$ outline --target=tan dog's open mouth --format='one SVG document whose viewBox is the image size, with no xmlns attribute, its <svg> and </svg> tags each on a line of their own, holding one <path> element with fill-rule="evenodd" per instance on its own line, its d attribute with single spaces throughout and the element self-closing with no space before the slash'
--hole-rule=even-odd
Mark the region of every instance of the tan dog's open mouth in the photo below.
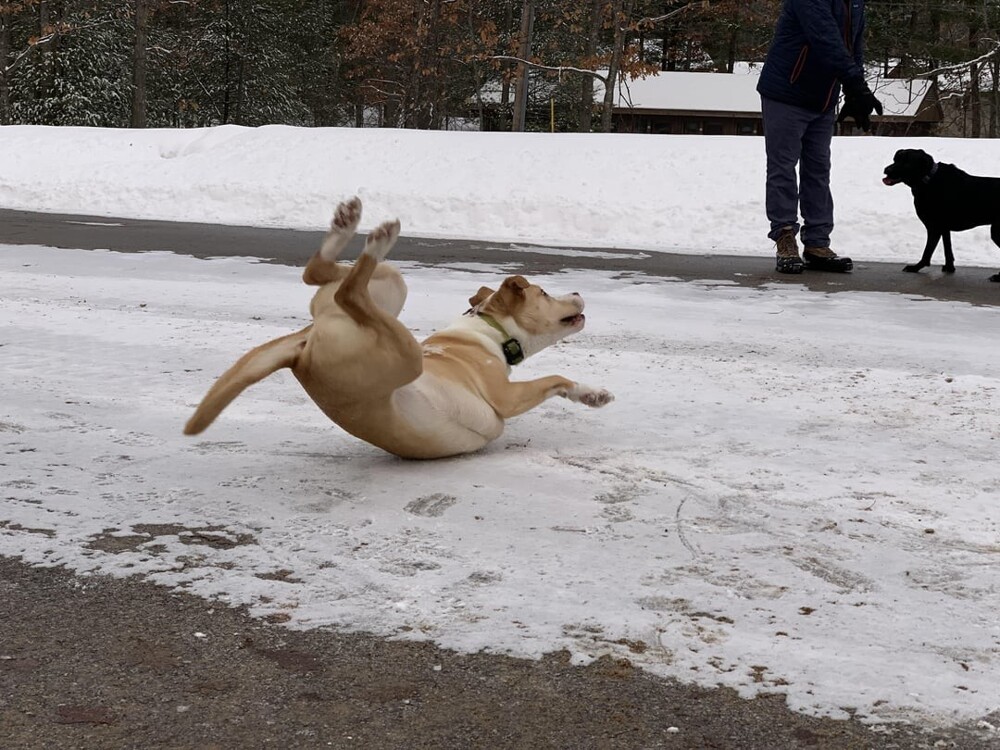
<svg viewBox="0 0 1000 750">
<path fill-rule="evenodd" d="M 560 320 L 560 322 L 568 326 L 584 325 L 586 319 L 584 314 L 581 313 L 565 317 Z"/>
</svg>

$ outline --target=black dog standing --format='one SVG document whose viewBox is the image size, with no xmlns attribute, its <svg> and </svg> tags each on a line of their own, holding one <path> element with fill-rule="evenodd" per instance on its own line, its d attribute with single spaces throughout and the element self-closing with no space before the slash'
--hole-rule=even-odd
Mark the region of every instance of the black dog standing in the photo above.
<svg viewBox="0 0 1000 750">
<path fill-rule="evenodd" d="M 918 149 L 903 149 L 896 152 L 893 163 L 884 168 L 886 186 L 902 182 L 911 188 L 917 215 L 925 226 L 927 233 L 927 242 L 921 258 L 916 264 L 908 265 L 902 270 L 909 272 L 918 272 L 929 265 L 939 241 L 943 241 L 945 260 L 942 271 L 949 274 L 955 271 L 950 232 L 964 231 L 979 226 L 990 225 L 992 242 L 1000 248 L 1000 178 L 972 176 L 951 164 L 938 163 L 927 153 Z M 1000 282 L 1000 272 L 988 278 L 993 282 Z"/>
</svg>

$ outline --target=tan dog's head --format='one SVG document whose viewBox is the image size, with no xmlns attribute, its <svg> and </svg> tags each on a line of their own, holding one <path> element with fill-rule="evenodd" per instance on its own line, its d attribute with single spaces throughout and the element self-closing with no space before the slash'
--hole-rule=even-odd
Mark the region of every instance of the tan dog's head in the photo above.
<svg viewBox="0 0 1000 750">
<path fill-rule="evenodd" d="M 525 356 L 529 356 L 584 328 L 585 322 L 583 298 L 578 294 L 573 293 L 557 297 L 550 296 L 540 286 L 532 284 L 521 276 L 512 276 L 507 278 L 496 292 L 487 287 L 482 287 L 469 301 L 475 312 L 489 315 L 502 325 L 509 334 L 520 342 Z"/>
</svg>

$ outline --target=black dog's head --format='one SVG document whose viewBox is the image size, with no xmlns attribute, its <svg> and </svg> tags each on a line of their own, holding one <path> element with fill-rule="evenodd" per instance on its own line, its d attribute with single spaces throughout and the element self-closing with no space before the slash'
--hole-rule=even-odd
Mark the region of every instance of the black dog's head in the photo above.
<svg viewBox="0 0 1000 750">
<path fill-rule="evenodd" d="M 935 162 L 931 156 L 922 150 L 916 149 L 901 149 L 896 152 L 892 163 L 885 167 L 883 183 L 890 186 L 901 182 L 911 186 L 918 185 L 930 174 Z"/>
</svg>

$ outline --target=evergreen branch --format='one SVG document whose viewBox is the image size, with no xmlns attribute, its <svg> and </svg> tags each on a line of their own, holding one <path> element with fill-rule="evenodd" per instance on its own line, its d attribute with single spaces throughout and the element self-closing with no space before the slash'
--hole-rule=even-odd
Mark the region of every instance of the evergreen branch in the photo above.
<svg viewBox="0 0 1000 750">
<path fill-rule="evenodd" d="M 220 123 L 223 119 L 223 111 L 216 102 L 213 95 L 200 76 L 195 76 L 194 79 L 205 95 L 208 103 L 215 111 Z"/>
<path fill-rule="evenodd" d="M 111 21 L 103 20 L 95 20 L 75 26 L 64 22 L 54 27 L 50 26 L 50 31 L 45 35 L 29 42 L 27 46 L 16 55 L 10 64 L 5 67 L 0 67 L 0 75 L 7 77 L 12 73 L 27 59 L 29 55 L 37 49 L 48 45 L 63 36 L 104 26 L 110 25 Z"/>
</svg>

